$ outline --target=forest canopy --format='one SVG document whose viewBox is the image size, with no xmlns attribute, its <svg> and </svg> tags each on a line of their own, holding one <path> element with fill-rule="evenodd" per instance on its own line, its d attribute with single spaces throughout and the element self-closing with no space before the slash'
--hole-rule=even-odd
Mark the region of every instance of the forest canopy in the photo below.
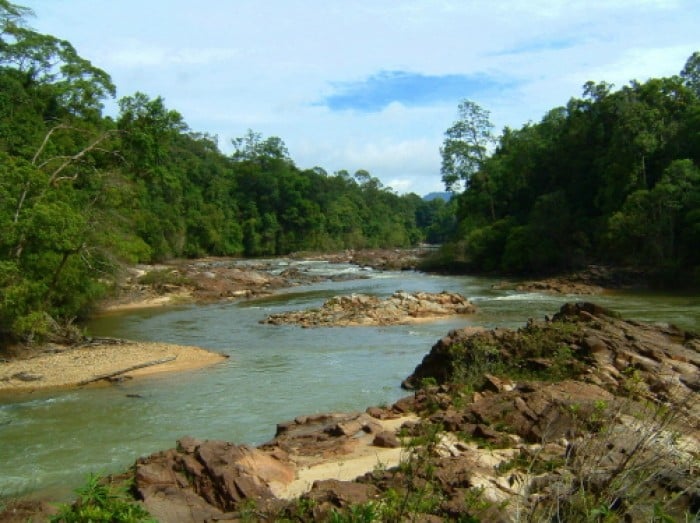
<svg viewBox="0 0 700 523">
<path fill-rule="evenodd" d="M 443 252 L 442 264 L 464 270 L 515 273 L 550 273 L 576 269 L 593 262 L 629 265 L 649 271 L 669 283 L 693 280 L 700 284 L 700 52 L 693 53 L 678 76 L 650 79 L 644 82 L 633 81 L 617 90 L 605 82 L 586 82 L 582 98 L 571 98 L 565 107 L 552 108 L 538 123 L 529 123 L 518 129 L 505 128 L 499 138 L 493 137 L 488 111 L 467 100 L 460 104 L 458 119 L 446 132 L 441 152 L 443 159 L 442 175 L 447 188 L 465 187 L 456 197 L 458 228 Z"/>
</svg>

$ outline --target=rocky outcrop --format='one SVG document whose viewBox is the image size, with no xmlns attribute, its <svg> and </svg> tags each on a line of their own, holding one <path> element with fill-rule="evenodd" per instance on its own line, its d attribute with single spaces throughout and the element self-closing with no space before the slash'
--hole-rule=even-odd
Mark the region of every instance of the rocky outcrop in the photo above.
<svg viewBox="0 0 700 523">
<path fill-rule="evenodd" d="M 178 440 L 177 447 L 137 460 L 134 473 L 134 492 L 155 519 L 162 522 L 194 522 L 239 520 L 253 505 L 257 515 L 268 514 L 271 521 L 276 520 L 274 515 L 285 509 L 288 499 L 310 491 L 319 504 L 329 497 L 337 502 L 353 503 L 375 493 L 373 487 L 359 486 L 345 482 L 334 483 L 333 479 L 343 474 L 345 479 L 354 479 L 375 467 L 377 459 L 385 459 L 382 453 L 394 452 L 398 464 L 396 428 L 401 423 L 400 412 L 384 409 L 375 409 L 378 419 L 366 413 L 333 413 L 304 416 L 279 424 L 274 440 L 256 448 L 220 441 L 203 441 L 188 437 Z M 336 468 L 328 467 L 328 463 L 338 462 Z M 304 480 L 308 476 L 320 481 Z"/>
<path fill-rule="evenodd" d="M 296 260 L 322 261 L 332 263 L 346 263 L 358 265 L 364 269 L 395 270 L 415 269 L 418 260 L 425 252 L 420 249 L 395 250 L 375 249 L 371 250 L 349 250 L 338 253 L 324 254 L 296 253 L 285 259 L 255 260 L 244 260 L 229 258 L 209 258 L 190 261 L 175 261 L 159 265 L 139 265 L 125 270 L 120 281 L 114 283 L 119 292 L 100 305 L 102 310 L 115 310 L 146 307 L 157 307 L 178 302 L 196 301 L 203 302 L 261 297 L 267 296 L 279 289 L 324 281 L 340 281 L 369 278 L 365 271 L 346 272 L 339 274 L 320 274 Z"/>
<path fill-rule="evenodd" d="M 419 388 L 414 399 L 415 409 L 428 413 L 428 423 L 445 431 L 437 448 L 442 454 L 436 465 L 443 495 L 449 498 L 442 508 L 453 517 L 463 509 L 464 486 L 479 487 L 484 507 L 514 506 L 530 520 L 577 520 L 591 515 L 591 504 L 603 506 L 622 520 L 648 520 L 657 510 L 673 519 L 692 519 L 700 510 L 700 490 L 696 474 L 700 449 L 700 397 L 697 385 L 700 374 L 700 347 L 697 336 L 669 325 L 651 325 L 624 320 L 608 310 L 590 303 L 566 304 L 550 321 L 532 322 L 520 330 L 457 330 L 440 340 L 403 385 Z M 480 513 L 481 519 L 515 521 L 519 516 L 508 510 L 499 510 L 497 515 Z M 490 468 L 476 466 L 489 459 Z M 450 440 L 449 434 L 459 434 L 461 438 Z"/>
<path fill-rule="evenodd" d="M 423 258 L 430 254 L 434 249 L 430 246 L 408 249 L 363 249 L 359 250 L 349 249 L 341 252 L 328 254 L 328 253 L 313 255 L 306 252 L 293 254 L 292 257 L 296 258 L 325 260 L 334 263 L 349 263 L 363 267 L 367 267 L 380 270 L 415 270 Z"/>
<path fill-rule="evenodd" d="M 294 479 L 294 469 L 285 453 L 278 449 L 274 452 L 266 452 L 244 445 L 240 446 L 221 441 L 201 441 L 190 438 L 184 438 L 178 441 L 177 448 L 154 454 L 137 461 L 135 469 L 135 489 L 148 511 L 159 521 L 204 521 L 228 519 L 233 516 L 227 513 L 234 511 L 245 500 L 269 500 L 274 498 L 273 489 L 286 485 Z"/>
<path fill-rule="evenodd" d="M 336 296 L 326 301 L 320 309 L 286 312 L 272 315 L 260 322 L 273 325 L 294 324 L 304 327 L 390 325 L 407 324 L 423 320 L 428 320 L 453 315 L 474 313 L 476 309 L 467 299 L 456 293 L 445 292 L 439 293 L 409 293 L 397 291 L 391 297 L 384 299 L 374 296 L 359 294 L 347 296 Z"/>
<path fill-rule="evenodd" d="M 657 401 L 680 403 L 698 390 L 698 380 L 700 376 L 700 337 L 670 325 L 653 325 L 622 319 L 615 313 L 590 303 L 566 304 L 551 320 L 529 323 L 526 327 L 516 331 L 505 329 L 486 330 L 470 328 L 452 331 L 433 346 L 432 350 L 404 383 L 405 388 L 416 388 L 422 379 L 431 378 L 439 384 L 454 379 L 456 372 L 477 366 L 485 367 L 497 360 L 503 362 L 503 369 L 542 378 L 573 377 L 598 385 L 616 394 L 635 386 L 638 393 Z"/>
<path fill-rule="evenodd" d="M 339 275 L 321 275 L 303 266 L 290 266 L 284 270 L 285 260 L 269 260 L 249 261 L 222 258 L 220 259 L 203 259 L 192 261 L 175 261 L 165 265 L 140 265 L 126 270 L 122 279 L 117 283 L 118 293 L 102 304 L 102 310 L 115 310 L 146 307 L 155 307 L 186 301 L 206 302 L 243 299 L 269 296 L 279 289 L 323 281 L 367 278 L 368 276 L 359 272 L 347 273 Z"/>
</svg>

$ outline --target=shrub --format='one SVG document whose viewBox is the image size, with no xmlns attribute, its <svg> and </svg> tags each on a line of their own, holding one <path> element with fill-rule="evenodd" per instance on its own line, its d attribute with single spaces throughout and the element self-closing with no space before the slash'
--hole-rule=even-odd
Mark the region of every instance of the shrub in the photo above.
<svg viewBox="0 0 700 523">
<path fill-rule="evenodd" d="M 66 504 L 62 505 L 58 513 L 50 519 L 51 523 L 85 523 L 89 522 L 96 523 L 104 522 L 115 523 L 142 523 L 155 521 L 143 507 L 129 498 L 124 488 L 120 489 L 108 486 L 99 475 L 90 475 L 84 486 L 75 490 L 79 497 L 77 501 L 70 505 Z"/>
</svg>

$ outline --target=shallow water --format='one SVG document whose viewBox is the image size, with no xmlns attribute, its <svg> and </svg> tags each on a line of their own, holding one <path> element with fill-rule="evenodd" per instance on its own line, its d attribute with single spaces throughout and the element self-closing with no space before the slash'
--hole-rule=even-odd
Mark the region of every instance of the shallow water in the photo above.
<svg viewBox="0 0 700 523">
<path fill-rule="evenodd" d="M 0 497 L 40 492 L 42 496 L 65 497 L 91 472 L 109 473 L 125 469 L 139 456 L 170 447 L 183 435 L 256 444 L 272 439 L 277 423 L 302 414 L 342 410 L 363 410 L 366 406 L 392 402 L 406 394 L 399 386 L 429 350 L 432 344 L 450 329 L 467 325 L 520 326 L 528 319 L 554 313 L 563 302 L 581 299 L 575 296 L 559 297 L 490 289 L 494 281 L 486 278 L 432 276 L 409 272 L 367 273 L 372 278 L 340 282 L 330 282 L 289 289 L 269 299 L 132 312 L 97 318 L 89 328 L 96 335 L 197 345 L 231 355 L 228 361 L 197 371 L 150 377 L 109 387 L 25 395 L 0 402 Z M 409 326 L 303 329 L 292 326 L 261 325 L 257 322 L 273 312 L 319 306 L 332 295 L 357 292 L 386 296 L 399 289 L 407 291 L 457 291 L 473 299 L 480 311 L 472 316 Z M 625 317 L 649 321 L 673 322 L 700 331 L 700 301 L 697 297 L 643 293 L 619 293 L 594 298 L 596 302 L 622 312 Z M 307 263 L 301 266 L 317 273 L 358 271 L 351 266 Z"/>
</svg>

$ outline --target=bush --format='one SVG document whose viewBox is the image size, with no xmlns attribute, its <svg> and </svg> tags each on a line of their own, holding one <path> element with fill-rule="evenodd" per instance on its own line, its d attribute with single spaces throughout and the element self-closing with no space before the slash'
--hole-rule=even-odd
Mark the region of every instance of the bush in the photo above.
<svg viewBox="0 0 700 523">
<path fill-rule="evenodd" d="M 58 513 L 50 519 L 51 523 L 85 523 L 89 522 L 96 523 L 102 522 L 117 523 L 130 523 L 155 522 L 148 512 L 139 504 L 131 500 L 124 489 L 117 489 L 106 484 L 99 475 L 90 475 L 85 485 L 75 490 L 79 497 L 77 501 L 70 505 L 62 505 Z"/>
</svg>

